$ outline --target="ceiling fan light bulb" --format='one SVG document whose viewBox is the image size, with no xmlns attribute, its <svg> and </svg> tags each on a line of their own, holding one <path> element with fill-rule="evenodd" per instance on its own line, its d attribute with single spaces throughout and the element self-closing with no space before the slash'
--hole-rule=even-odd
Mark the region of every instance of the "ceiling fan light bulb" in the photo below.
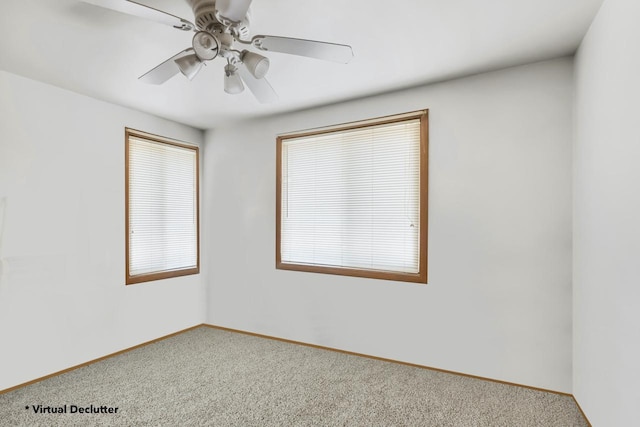
<svg viewBox="0 0 640 427">
<path fill-rule="evenodd" d="M 205 31 L 198 31 L 194 36 L 192 40 L 192 46 L 197 56 L 200 60 L 212 60 L 218 55 L 219 51 L 219 42 L 217 38 L 212 34 Z"/>
<path fill-rule="evenodd" d="M 177 59 L 174 61 L 180 70 L 182 74 L 190 80 L 192 80 L 196 76 L 203 66 L 203 62 L 194 54 L 191 54 Z"/>
<path fill-rule="evenodd" d="M 242 55 L 242 61 L 250 72 L 256 79 L 260 79 L 264 77 L 267 73 L 270 65 L 269 59 L 263 56 L 256 53 L 245 50 Z"/>
<path fill-rule="evenodd" d="M 240 77 L 237 72 L 237 68 L 229 63 L 225 68 L 224 85 L 224 92 L 231 94 L 238 94 L 244 91 L 244 85 Z"/>
</svg>

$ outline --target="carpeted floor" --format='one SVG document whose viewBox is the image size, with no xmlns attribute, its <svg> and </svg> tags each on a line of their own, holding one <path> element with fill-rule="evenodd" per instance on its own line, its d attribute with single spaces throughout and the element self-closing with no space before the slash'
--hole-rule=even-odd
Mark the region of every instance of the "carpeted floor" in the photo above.
<svg viewBox="0 0 640 427">
<path fill-rule="evenodd" d="M 571 397 L 355 356 L 205 327 L 201 327 L 58 376 L 0 395 L 0 426 L 89 426 L 93 425 L 160 426 L 518 426 L 588 426 Z M 68 413 L 76 407 L 85 408 L 117 408 L 117 414 Z M 66 405 L 67 413 L 35 413 L 32 406 L 55 407 Z"/>
</svg>

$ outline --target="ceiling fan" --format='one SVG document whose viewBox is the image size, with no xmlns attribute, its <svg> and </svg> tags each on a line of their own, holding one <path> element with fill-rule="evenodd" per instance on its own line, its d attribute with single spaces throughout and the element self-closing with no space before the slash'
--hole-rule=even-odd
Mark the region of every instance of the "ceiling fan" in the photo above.
<svg viewBox="0 0 640 427">
<path fill-rule="evenodd" d="M 318 41 L 266 35 L 256 35 L 250 39 L 251 4 L 253 0 L 186 0 L 192 9 L 195 17 L 195 24 L 187 20 L 137 2 L 128 0 L 81 0 L 87 3 L 151 20 L 171 26 L 179 30 L 194 32 L 192 46 L 178 53 L 138 78 L 142 81 L 153 84 L 161 84 L 181 71 L 190 81 L 196 76 L 206 62 L 219 58 L 226 60 L 224 80 L 224 91 L 231 94 L 241 93 L 246 85 L 261 104 L 276 101 L 277 95 L 265 77 L 270 63 L 268 58 L 246 48 L 252 47 L 262 51 L 272 51 L 343 63 L 349 62 L 353 56 L 352 48 L 347 45 Z"/>
</svg>

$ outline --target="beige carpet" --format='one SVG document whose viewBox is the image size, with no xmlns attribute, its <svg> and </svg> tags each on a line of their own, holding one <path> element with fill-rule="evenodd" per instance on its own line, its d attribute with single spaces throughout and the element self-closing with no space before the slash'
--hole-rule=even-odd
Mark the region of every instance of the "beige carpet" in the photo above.
<svg viewBox="0 0 640 427">
<path fill-rule="evenodd" d="M 571 397 L 355 356 L 204 327 L 200 327 L 161 341 L 91 365 L 0 395 L 0 426 L 89 426 L 93 425 L 154 426 L 509 426 L 588 426 Z M 92 406 L 99 411 L 118 408 L 116 413 L 70 413 L 71 409 L 88 408 Z M 34 407 L 65 407 L 68 413 L 34 413 Z"/>
</svg>

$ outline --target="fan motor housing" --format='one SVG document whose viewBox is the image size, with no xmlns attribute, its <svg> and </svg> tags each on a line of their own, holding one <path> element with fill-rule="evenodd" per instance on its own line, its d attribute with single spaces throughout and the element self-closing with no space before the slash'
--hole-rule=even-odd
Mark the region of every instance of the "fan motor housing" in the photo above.
<svg viewBox="0 0 640 427">
<path fill-rule="evenodd" d="M 210 30 L 209 26 L 210 27 L 220 23 L 216 20 L 215 0 L 187 0 L 193 11 L 195 18 L 195 22 L 199 30 Z"/>
<path fill-rule="evenodd" d="M 195 25 L 201 30 L 213 32 L 218 27 L 231 28 L 233 33 L 243 40 L 249 37 L 250 13 L 248 12 L 246 17 L 240 22 L 230 22 L 221 17 L 217 12 L 215 4 L 215 0 L 187 0 L 187 1 L 191 7 L 195 17 Z"/>
</svg>

